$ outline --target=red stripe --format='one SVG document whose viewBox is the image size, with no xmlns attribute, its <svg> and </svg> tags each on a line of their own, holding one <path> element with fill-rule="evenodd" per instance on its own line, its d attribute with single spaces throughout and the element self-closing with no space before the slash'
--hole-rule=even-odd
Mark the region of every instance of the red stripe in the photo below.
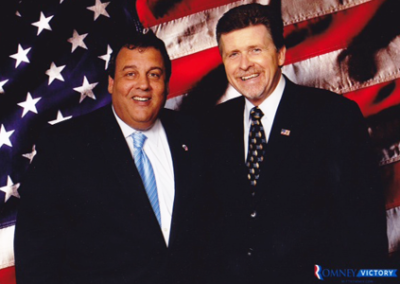
<svg viewBox="0 0 400 284">
<path fill-rule="evenodd" d="M 308 34 L 304 41 L 288 49 L 286 56 L 286 65 L 335 50 L 345 48 L 352 39 L 362 30 L 372 17 L 384 0 L 376 0 L 331 15 L 332 20 L 328 28 L 322 34 L 314 35 Z M 204 76 L 221 63 L 217 47 L 211 49 L 196 53 L 179 59 L 173 60 L 173 71 L 170 86 L 170 93 L 168 98 L 172 98 L 186 93 Z M 285 27 L 285 36 L 289 37 L 295 33 L 306 32 L 310 33 L 311 27 L 316 25 L 318 18 Z M 144 1 L 138 1 L 137 5 Z M 191 3 L 186 6 L 190 7 Z"/>
<path fill-rule="evenodd" d="M 172 75 L 170 81 L 170 90 L 168 98 L 172 98 L 176 96 L 184 94 L 194 86 L 196 82 L 200 81 L 205 75 L 218 66 L 222 62 L 217 48 L 213 48 L 195 54 L 177 59 L 172 61 Z"/>
<path fill-rule="evenodd" d="M 400 104 L 400 79 L 396 80 L 379 84 L 352 92 L 350 92 L 344 95 L 346 97 L 357 102 L 364 116 L 367 117 L 378 113 L 383 110 L 396 105 Z M 383 100 L 378 98 L 384 96 Z"/>
<path fill-rule="evenodd" d="M 4 268 L 5 269 L 0 269 L 0 284 L 16 284 L 15 273 L 15 269 L 13 265 L 12 267 Z"/>
<path fill-rule="evenodd" d="M 221 59 L 217 48 L 213 48 L 205 51 L 178 59 L 173 61 L 173 71 L 170 84 L 170 93 L 168 98 L 172 98 L 187 92 L 189 90 L 209 72 L 221 64 Z M 357 102 L 364 116 L 367 117 L 377 113 L 392 106 L 400 104 L 400 79 L 375 85 L 344 94 L 344 96 Z M 390 92 L 390 94 L 386 94 L 382 100 L 377 99 L 381 93 Z"/>
<path fill-rule="evenodd" d="M 148 28 L 169 21 L 206 10 L 214 8 L 220 6 L 230 4 L 235 1 L 229 0 L 215 0 L 211 1 L 205 0 L 186 0 L 176 4 L 162 17 L 157 19 L 151 10 L 151 7 L 158 3 L 164 2 L 160 0 L 136 0 L 136 7 L 139 18 L 144 27 Z"/>
<path fill-rule="evenodd" d="M 320 17 L 316 16 L 315 18 L 292 25 L 285 26 L 285 37 L 289 38 L 300 34 L 305 36 L 305 40 L 288 49 L 286 63 L 289 64 L 346 47 L 356 35 L 358 35 L 370 20 L 378 9 L 386 0 L 375 0 L 332 14 Z M 187 0 L 175 5 L 165 16 L 159 19 L 155 18 L 149 7 L 153 4 L 160 1 L 138 0 L 136 4 L 138 13 L 140 20 L 145 27 L 150 27 L 185 16 L 221 5 L 231 4 L 233 1 L 225 0 L 220 0 L 212 2 L 196 0 Z M 321 33 L 312 32 L 312 28 L 325 21 L 330 21 L 328 28 Z"/>
<path fill-rule="evenodd" d="M 353 38 L 359 34 L 374 15 L 377 10 L 385 0 L 375 0 L 334 14 L 308 20 L 297 24 L 291 25 L 285 27 L 284 34 L 288 44 L 290 44 L 290 37 L 302 34 L 307 37 L 300 43 L 293 47 L 289 47 L 286 56 L 286 64 L 289 64 L 309 58 L 347 47 Z M 331 21 L 328 28 L 320 34 L 312 34 L 311 28 L 316 27 L 318 23 L 323 23 L 323 21 L 329 21 L 331 17 Z"/>
</svg>

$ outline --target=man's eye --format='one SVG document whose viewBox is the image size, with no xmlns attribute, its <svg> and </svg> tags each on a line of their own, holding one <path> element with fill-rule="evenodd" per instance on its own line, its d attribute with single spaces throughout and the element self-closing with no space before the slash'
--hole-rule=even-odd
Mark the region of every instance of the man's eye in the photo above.
<svg viewBox="0 0 400 284">
<path fill-rule="evenodd" d="M 125 74 L 127 75 L 125 76 L 131 77 L 135 76 L 135 73 L 133 72 L 129 72 Z"/>
<path fill-rule="evenodd" d="M 229 53 L 229 58 L 233 58 L 237 56 L 239 54 L 235 52 L 230 54 Z"/>
<path fill-rule="evenodd" d="M 160 78 L 160 74 L 156 73 L 150 73 L 150 77 L 155 78 Z"/>
<path fill-rule="evenodd" d="M 260 48 L 254 48 L 253 51 L 254 53 L 258 53 L 262 51 L 261 50 Z"/>
</svg>

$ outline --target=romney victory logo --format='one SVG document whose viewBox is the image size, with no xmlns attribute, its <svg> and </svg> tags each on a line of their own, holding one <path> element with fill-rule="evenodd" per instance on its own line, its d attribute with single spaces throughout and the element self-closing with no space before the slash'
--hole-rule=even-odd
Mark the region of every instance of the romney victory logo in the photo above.
<svg viewBox="0 0 400 284">
<path fill-rule="evenodd" d="M 317 279 L 322 280 L 329 278 L 367 278 L 365 277 L 372 278 L 397 278 L 397 269 L 331 269 L 323 268 L 319 265 L 315 265 L 314 270 L 315 275 Z"/>
</svg>

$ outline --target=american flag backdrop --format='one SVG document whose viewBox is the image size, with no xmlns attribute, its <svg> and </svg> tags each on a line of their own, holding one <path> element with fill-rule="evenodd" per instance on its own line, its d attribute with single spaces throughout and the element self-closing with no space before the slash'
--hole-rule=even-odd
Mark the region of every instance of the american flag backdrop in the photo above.
<svg viewBox="0 0 400 284">
<path fill-rule="evenodd" d="M 167 107 L 184 111 L 198 112 L 238 95 L 227 83 L 215 39 L 215 26 L 220 16 L 232 7 L 253 2 L 269 4 L 269 0 L 250 1 L 208 0 L 79 0 L 13 0 L 8 2 L 7 7 L 1 7 L 0 46 L 0 284 L 15 283 L 13 249 L 13 237 L 15 220 L 19 201 L 18 189 L 24 173 L 35 155 L 34 141 L 42 128 L 91 111 L 110 102 L 105 71 L 109 60 L 115 35 L 129 29 L 151 29 L 165 42 L 172 60 L 173 73 L 171 79 Z M 400 252 L 400 146 L 400 17 L 400 0 L 281 0 L 287 49 L 287 60 L 282 72 L 296 83 L 332 90 L 357 102 L 368 122 L 370 133 L 379 156 L 386 198 L 389 247 L 391 255 Z"/>
</svg>

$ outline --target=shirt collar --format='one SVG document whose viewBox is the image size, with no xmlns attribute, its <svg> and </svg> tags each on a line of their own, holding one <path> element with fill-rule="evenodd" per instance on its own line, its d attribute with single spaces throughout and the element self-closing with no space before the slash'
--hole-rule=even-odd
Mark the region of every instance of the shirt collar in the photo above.
<svg viewBox="0 0 400 284">
<path fill-rule="evenodd" d="M 272 93 L 258 106 L 267 117 L 272 121 L 273 121 L 276 112 L 280 101 L 282 97 L 286 82 L 284 76 L 281 74 L 279 81 L 276 87 Z M 249 113 L 254 106 L 246 97 L 245 102 L 245 114 L 248 120 L 250 120 L 250 117 Z"/>
<path fill-rule="evenodd" d="M 148 141 L 154 141 L 154 143 L 158 143 L 158 139 L 157 139 L 159 131 L 161 131 L 161 122 L 158 118 L 153 126 L 149 129 L 144 131 L 139 131 L 141 132 L 145 135 L 146 135 Z M 112 106 L 113 113 L 117 121 L 117 122 L 120 127 L 123 134 L 125 138 L 126 139 L 139 130 L 137 130 L 133 128 L 127 124 L 121 119 L 119 117 L 116 113 L 114 107 Z"/>
</svg>

